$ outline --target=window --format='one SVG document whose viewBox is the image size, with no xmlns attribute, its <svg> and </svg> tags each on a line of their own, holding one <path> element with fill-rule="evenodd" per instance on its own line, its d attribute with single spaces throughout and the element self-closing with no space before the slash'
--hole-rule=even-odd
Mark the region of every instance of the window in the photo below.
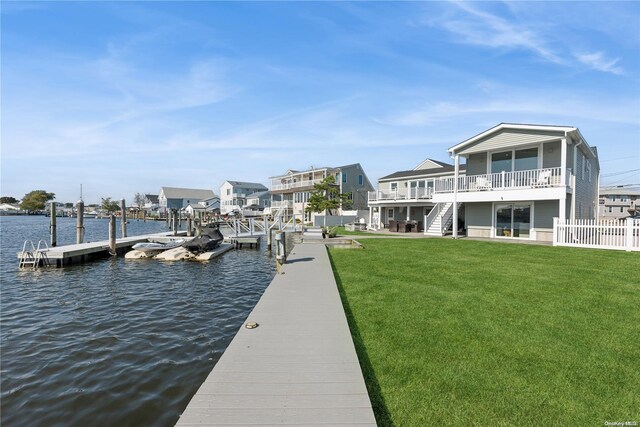
<svg viewBox="0 0 640 427">
<path fill-rule="evenodd" d="M 342 174 L 342 182 L 345 183 L 347 182 L 347 175 L 344 171 Z"/>
<path fill-rule="evenodd" d="M 592 179 L 591 170 L 591 163 L 587 161 L 586 164 L 588 179 L 588 180 L 590 183 Z"/>
<path fill-rule="evenodd" d="M 394 220 L 394 210 L 393 208 L 389 208 L 388 211 L 388 219 L 392 220 L 393 218 Z"/>
<path fill-rule="evenodd" d="M 397 189 L 397 182 L 391 182 L 390 185 L 390 190 L 392 191 L 396 191 Z"/>
<path fill-rule="evenodd" d="M 582 174 L 581 179 L 584 180 L 586 180 L 585 179 L 586 159 L 583 153 L 582 155 L 582 152 L 580 156 L 582 164 L 582 168 L 581 170 Z"/>
<path fill-rule="evenodd" d="M 361 187 L 363 184 L 363 175 L 359 175 L 358 178 L 358 183 Z"/>
<path fill-rule="evenodd" d="M 608 212 L 611 213 L 612 213 L 612 206 L 609 206 L 608 208 Z"/>
<path fill-rule="evenodd" d="M 533 148 L 518 150 L 515 151 L 515 161 L 514 170 L 517 171 L 538 169 L 538 147 Z"/>
<path fill-rule="evenodd" d="M 512 171 L 512 154 L 511 150 L 506 152 L 501 152 L 491 154 L 491 173 L 510 172 Z"/>
<path fill-rule="evenodd" d="M 231 189 L 227 189 L 226 192 L 227 195 L 231 195 Z"/>
<path fill-rule="evenodd" d="M 624 211 L 624 207 L 620 207 L 620 213 L 623 213 Z"/>
</svg>

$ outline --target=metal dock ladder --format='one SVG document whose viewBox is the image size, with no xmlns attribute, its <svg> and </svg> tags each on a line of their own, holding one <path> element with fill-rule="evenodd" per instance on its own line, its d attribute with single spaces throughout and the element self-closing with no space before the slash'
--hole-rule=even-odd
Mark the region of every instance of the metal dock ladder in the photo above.
<svg viewBox="0 0 640 427">
<path fill-rule="evenodd" d="M 40 240 L 36 248 L 31 240 L 26 240 L 23 245 L 23 248 L 19 260 L 19 268 L 23 268 L 29 266 L 31 266 L 33 270 L 36 270 L 41 264 L 46 266 L 50 265 L 47 253 L 49 250 L 48 244 L 44 240 Z"/>
</svg>

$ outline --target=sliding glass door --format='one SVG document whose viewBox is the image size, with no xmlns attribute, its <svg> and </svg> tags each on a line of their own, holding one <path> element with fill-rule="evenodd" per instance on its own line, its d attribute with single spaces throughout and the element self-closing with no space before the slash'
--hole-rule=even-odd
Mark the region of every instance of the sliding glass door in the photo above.
<svg viewBox="0 0 640 427">
<path fill-rule="evenodd" d="M 496 237 L 526 238 L 530 238 L 531 220 L 531 204 L 505 204 L 503 205 L 496 205 L 495 212 L 495 223 Z"/>
</svg>

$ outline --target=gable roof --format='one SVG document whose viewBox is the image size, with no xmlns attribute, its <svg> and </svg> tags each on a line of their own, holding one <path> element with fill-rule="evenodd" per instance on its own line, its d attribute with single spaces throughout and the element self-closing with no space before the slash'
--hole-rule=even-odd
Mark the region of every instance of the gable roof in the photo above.
<svg viewBox="0 0 640 427">
<path fill-rule="evenodd" d="M 453 173 L 455 169 L 454 165 L 428 159 L 435 163 L 439 164 L 439 166 L 425 169 L 415 169 L 395 172 L 389 175 L 379 178 L 379 181 L 413 177 L 425 177 Z M 466 169 L 466 165 L 459 165 L 459 171 L 464 172 Z M 422 162 L 419 166 L 424 164 L 426 162 Z"/>
<path fill-rule="evenodd" d="M 215 197 L 215 193 L 211 190 L 203 189 L 191 189 L 187 188 L 167 187 L 161 187 L 162 192 L 167 199 L 187 199 L 196 201 L 197 200 L 202 200 L 211 198 Z"/>
<path fill-rule="evenodd" d="M 584 144 L 585 150 L 591 157 L 597 159 L 597 154 L 590 145 L 589 146 L 577 127 L 569 126 L 532 124 L 512 123 L 505 123 L 503 122 L 468 139 L 448 149 L 449 153 L 453 154 L 470 145 L 494 133 L 497 133 L 503 130 L 521 130 L 542 131 L 563 132 L 566 134 L 572 134 L 573 137 Z"/>
<path fill-rule="evenodd" d="M 235 181 L 227 180 L 226 182 L 230 184 L 235 187 L 241 187 L 245 188 L 263 190 L 267 190 L 267 187 L 262 184 L 258 183 L 245 182 L 239 181 Z"/>
<path fill-rule="evenodd" d="M 149 200 L 152 203 L 158 203 L 159 199 L 158 200 L 159 195 L 145 194 L 145 198 Z"/>
<path fill-rule="evenodd" d="M 266 191 L 255 192 L 246 196 L 247 199 L 252 198 L 257 198 L 264 197 L 269 195 L 269 191 L 268 190 Z"/>
</svg>

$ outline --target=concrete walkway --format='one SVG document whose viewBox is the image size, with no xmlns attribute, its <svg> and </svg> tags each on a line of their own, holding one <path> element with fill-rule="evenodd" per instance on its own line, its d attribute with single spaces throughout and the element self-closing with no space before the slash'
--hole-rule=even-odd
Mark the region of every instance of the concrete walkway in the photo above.
<svg viewBox="0 0 640 427">
<path fill-rule="evenodd" d="M 284 274 L 277 274 L 246 321 L 259 323 L 256 329 L 241 328 L 208 377 L 194 396 L 178 422 L 177 426 L 198 425 L 359 425 L 375 426 L 375 419 L 326 250 L 324 244 L 300 244 L 295 246 L 283 270 Z"/>
</svg>

